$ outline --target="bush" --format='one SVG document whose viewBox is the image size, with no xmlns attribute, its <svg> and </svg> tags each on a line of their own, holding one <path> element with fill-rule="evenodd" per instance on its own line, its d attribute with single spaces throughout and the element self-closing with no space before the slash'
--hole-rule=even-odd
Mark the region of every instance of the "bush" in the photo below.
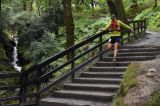
<svg viewBox="0 0 160 106">
<path fill-rule="evenodd" d="M 56 38 L 55 36 L 57 36 L 53 33 L 51 33 L 46 31 L 42 37 L 43 38 L 41 38 L 38 40 L 32 42 L 29 50 L 24 53 L 24 56 L 29 59 L 36 63 L 41 61 L 49 57 L 54 55 L 56 53 L 60 51 L 62 51 L 62 49 L 60 45 L 59 44 L 60 41 L 57 39 Z"/>
<path fill-rule="evenodd" d="M 135 20 L 142 19 L 147 19 L 148 29 L 156 31 L 160 31 L 160 20 L 159 22 L 160 18 L 160 14 L 159 10 L 160 12 L 160 7 L 158 7 L 154 9 L 152 8 L 150 8 L 146 10 L 142 11 L 142 13 L 137 16 L 136 16 Z"/>
</svg>

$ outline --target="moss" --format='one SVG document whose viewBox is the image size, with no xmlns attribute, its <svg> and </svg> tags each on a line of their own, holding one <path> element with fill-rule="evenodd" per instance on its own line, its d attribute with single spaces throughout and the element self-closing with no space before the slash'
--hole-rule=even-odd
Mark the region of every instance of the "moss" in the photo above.
<svg viewBox="0 0 160 106">
<path fill-rule="evenodd" d="M 124 106 L 123 98 L 127 93 L 129 89 L 136 86 L 137 82 L 136 78 L 138 71 L 140 67 L 141 66 L 137 63 L 133 63 L 129 65 L 125 73 L 124 78 L 121 83 L 120 85 L 120 89 L 118 90 L 116 95 L 113 101 L 113 106 Z"/>
</svg>

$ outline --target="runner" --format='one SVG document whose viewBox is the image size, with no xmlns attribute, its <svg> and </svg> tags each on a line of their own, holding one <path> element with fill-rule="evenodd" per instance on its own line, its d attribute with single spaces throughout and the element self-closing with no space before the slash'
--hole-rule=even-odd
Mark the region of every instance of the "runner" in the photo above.
<svg viewBox="0 0 160 106">
<path fill-rule="evenodd" d="M 125 28 L 130 30 L 133 31 L 133 29 L 127 25 L 122 22 L 123 21 L 117 20 L 115 15 L 111 15 L 110 19 L 111 17 L 111 22 L 103 29 L 101 31 L 109 30 L 111 33 L 110 39 L 109 40 L 108 49 L 112 49 L 114 44 L 114 53 L 113 60 L 114 62 L 117 61 L 116 59 L 119 47 L 120 47 L 121 39 L 121 28 Z"/>
</svg>

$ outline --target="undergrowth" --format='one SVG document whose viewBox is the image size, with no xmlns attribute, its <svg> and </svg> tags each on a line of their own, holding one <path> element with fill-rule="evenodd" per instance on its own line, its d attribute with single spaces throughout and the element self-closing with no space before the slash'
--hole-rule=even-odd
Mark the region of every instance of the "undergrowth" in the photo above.
<svg viewBox="0 0 160 106">
<path fill-rule="evenodd" d="M 123 98 L 127 93 L 130 88 L 135 87 L 137 83 L 136 76 L 138 71 L 140 67 L 141 66 L 137 63 L 133 63 L 131 64 L 130 64 L 125 73 L 124 78 L 121 83 L 120 85 L 120 89 L 118 90 L 113 102 L 113 106 L 124 106 Z"/>
</svg>

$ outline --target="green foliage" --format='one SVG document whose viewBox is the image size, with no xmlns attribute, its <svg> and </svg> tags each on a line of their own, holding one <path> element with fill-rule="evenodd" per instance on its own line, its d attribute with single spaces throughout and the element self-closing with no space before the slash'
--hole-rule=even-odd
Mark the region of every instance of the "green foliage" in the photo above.
<svg viewBox="0 0 160 106">
<path fill-rule="evenodd" d="M 113 106 L 124 106 L 123 102 L 123 98 L 127 93 L 129 89 L 135 86 L 136 86 L 137 83 L 136 76 L 140 67 L 140 64 L 136 63 L 132 63 L 127 69 L 125 73 L 124 78 L 121 83 L 120 88 L 117 93 L 115 99 L 114 97 Z"/>
<path fill-rule="evenodd" d="M 11 21 L 10 19 L 10 24 L 13 29 L 16 30 L 23 32 L 23 31 L 27 29 L 28 25 L 27 27 L 27 23 L 29 25 L 33 23 L 33 22 L 37 22 L 36 21 L 39 17 L 37 13 L 35 12 L 24 11 L 16 14 L 14 14 L 14 17 L 13 15 Z"/>
<path fill-rule="evenodd" d="M 46 31 L 43 36 L 43 37 L 36 41 L 33 41 L 31 44 L 29 51 L 26 51 L 24 55 L 26 56 L 24 57 L 26 57 L 33 60 L 35 62 L 39 62 L 49 57 L 54 55 L 56 53 L 60 51 L 62 51 L 62 49 L 59 44 L 60 41 L 57 38 L 56 40 L 56 35 L 53 33 L 48 32 Z"/>
<path fill-rule="evenodd" d="M 75 24 L 76 28 L 75 29 L 75 37 L 76 41 L 78 38 L 78 41 L 81 41 L 87 37 L 91 36 L 98 32 L 98 31 L 106 26 L 109 21 L 109 17 L 104 17 L 106 18 L 101 17 L 103 18 L 95 21 L 95 19 L 82 18 L 76 21 Z"/>
<path fill-rule="evenodd" d="M 128 18 L 134 19 L 136 20 L 143 19 L 147 19 L 148 23 L 148 27 L 150 30 L 159 31 L 160 31 L 160 23 L 159 19 L 160 20 L 159 16 L 160 12 L 159 13 L 160 9 L 160 2 L 156 2 L 158 3 L 158 5 L 155 9 L 154 6 L 153 8 L 155 0 L 137 0 L 137 1 L 137 4 L 136 4 L 132 1 L 136 1 L 136 0 L 124 0 L 124 4 L 126 8 L 126 12 L 128 16 Z"/>
<path fill-rule="evenodd" d="M 142 19 L 147 19 L 148 28 L 151 30 L 158 31 L 160 31 L 160 11 L 159 13 L 160 9 L 160 6 L 156 8 L 155 9 L 151 8 L 148 9 L 143 11 L 142 13 L 137 16 L 136 16 L 135 20 Z"/>
<path fill-rule="evenodd" d="M 160 91 L 155 91 L 157 92 L 154 92 L 151 96 L 150 100 L 148 102 L 147 100 L 147 104 L 146 102 L 143 106 L 160 106 Z"/>
</svg>

